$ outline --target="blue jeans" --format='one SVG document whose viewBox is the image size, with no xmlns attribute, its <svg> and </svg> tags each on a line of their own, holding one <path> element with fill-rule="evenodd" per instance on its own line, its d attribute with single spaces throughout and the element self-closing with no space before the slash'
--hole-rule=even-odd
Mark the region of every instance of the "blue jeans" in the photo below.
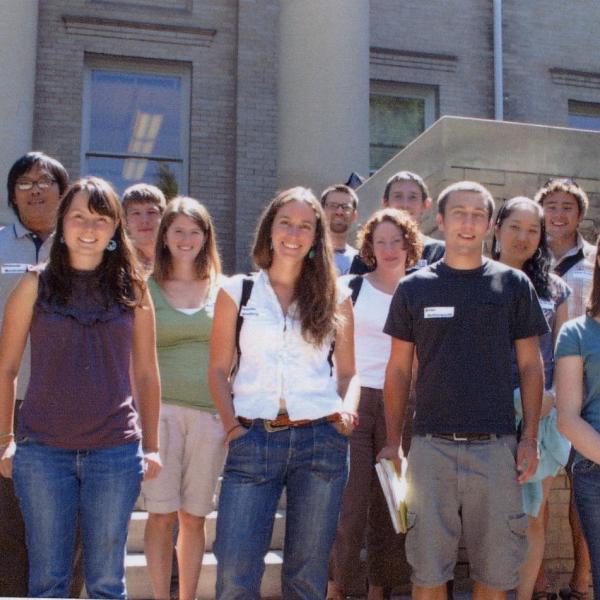
<svg viewBox="0 0 600 600">
<path fill-rule="evenodd" d="M 67 450 L 30 441 L 19 442 L 14 460 L 13 477 L 25 524 L 29 561 L 29 597 L 68 597 L 77 522 L 81 525 L 85 584 L 89 598 L 126 598 L 124 564 L 128 522 L 140 489 L 142 474 L 142 454 L 139 441 L 105 449 L 85 451 Z"/>
<path fill-rule="evenodd" d="M 335 534 L 342 493 L 346 482 L 348 440 L 326 422 L 272 432 L 266 431 L 262 420 L 255 420 L 248 432 L 230 443 L 220 496 L 214 551 L 218 560 L 216 595 L 217 600 L 259 599 L 261 579 L 264 571 L 264 558 L 269 548 L 277 505 L 284 486 L 287 492 L 286 525 L 282 574 L 282 597 L 288 600 L 319 600 L 325 597 L 329 557 Z"/>
<path fill-rule="evenodd" d="M 591 561 L 594 593 L 594 598 L 600 598 L 600 465 L 586 459 L 582 459 L 574 463 L 572 480 L 573 489 L 577 510 L 589 549 Z"/>
</svg>

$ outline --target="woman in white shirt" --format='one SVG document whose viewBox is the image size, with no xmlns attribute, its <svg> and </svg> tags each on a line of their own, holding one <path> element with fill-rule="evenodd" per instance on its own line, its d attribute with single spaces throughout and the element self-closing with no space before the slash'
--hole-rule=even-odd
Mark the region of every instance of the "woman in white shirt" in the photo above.
<svg viewBox="0 0 600 600">
<path fill-rule="evenodd" d="M 385 371 L 391 348 L 391 339 L 383 330 L 393 293 L 407 269 L 415 266 L 422 253 L 422 238 L 414 221 L 405 211 L 388 208 L 375 212 L 359 232 L 358 246 L 362 260 L 374 270 L 362 277 L 350 275 L 341 277 L 339 281 L 351 291 L 354 302 L 356 364 L 361 383 L 361 395 L 358 409 L 359 423 L 350 438 L 350 475 L 344 494 L 332 560 L 333 583 L 330 587 L 330 597 L 342 599 L 349 595 L 364 596 L 365 581 L 361 575 L 360 554 L 366 531 L 368 595 L 369 600 L 382 599 L 385 588 L 393 587 L 401 582 L 404 552 L 402 538 L 394 532 L 374 467 L 378 452 L 385 446 L 386 434 L 383 398 Z"/>
<path fill-rule="evenodd" d="M 355 424 L 359 387 L 354 365 L 352 301 L 338 293 L 332 253 L 322 208 L 310 190 L 298 187 L 282 192 L 262 211 L 251 256 L 260 271 L 253 277 L 250 291 L 244 281 L 248 276 L 235 276 L 223 285 L 216 302 L 209 368 L 209 387 L 226 432 L 229 449 L 220 496 L 215 551 L 218 561 L 216 598 L 220 600 L 238 598 L 259 599 L 265 556 L 269 547 L 277 504 L 285 486 L 287 494 L 286 530 L 282 574 L 282 596 L 287 599 L 321 599 L 325 595 L 328 560 L 335 533 L 340 502 L 347 475 L 347 438 Z M 235 361 L 238 368 L 233 382 L 229 372 Z"/>
</svg>

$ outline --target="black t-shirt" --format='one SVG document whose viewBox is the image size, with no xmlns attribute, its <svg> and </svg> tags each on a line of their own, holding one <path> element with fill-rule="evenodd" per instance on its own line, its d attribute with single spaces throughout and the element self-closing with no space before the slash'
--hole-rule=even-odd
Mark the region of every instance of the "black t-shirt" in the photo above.
<svg viewBox="0 0 600 600">
<path fill-rule="evenodd" d="M 395 337 L 415 344 L 418 360 L 417 403 L 414 433 L 421 435 L 428 433 L 484 433 L 511 434 L 515 432 L 515 423 L 511 374 L 511 349 L 514 340 L 544 334 L 548 328 L 534 289 L 524 273 L 485 258 L 482 266 L 472 270 L 455 270 L 441 261 L 420 270 L 401 280 L 392 300 L 384 332 Z"/>
<path fill-rule="evenodd" d="M 443 258 L 445 250 L 445 245 L 443 241 L 439 240 L 423 235 L 423 250 L 422 255 L 416 266 L 411 268 L 406 272 L 410 273 L 435 262 Z M 366 265 L 358 254 L 354 256 L 349 272 L 351 274 L 362 275 L 374 270 Z"/>
</svg>

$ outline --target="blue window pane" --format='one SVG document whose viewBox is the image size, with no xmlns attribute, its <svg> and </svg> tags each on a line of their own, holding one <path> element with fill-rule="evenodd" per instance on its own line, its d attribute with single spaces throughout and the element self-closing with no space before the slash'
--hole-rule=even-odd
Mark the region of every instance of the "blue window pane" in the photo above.
<svg viewBox="0 0 600 600">
<path fill-rule="evenodd" d="M 600 131 L 600 115 L 592 115 L 570 114 L 569 117 L 569 126 L 574 128 L 581 129 L 593 130 Z"/>
<path fill-rule="evenodd" d="M 101 70 L 91 70 L 89 151 L 117 153 L 138 153 L 157 156 L 181 158 L 181 125 L 182 87 L 181 77 L 142 73 L 130 73 Z"/>
<path fill-rule="evenodd" d="M 129 159 L 98 157 L 87 157 L 84 174 L 97 176 L 110 181 L 120 195 L 130 185 L 143 182 L 155 185 L 161 189 L 167 197 L 174 197 L 182 188 L 183 171 L 181 162 L 167 162 L 144 159 Z"/>
</svg>

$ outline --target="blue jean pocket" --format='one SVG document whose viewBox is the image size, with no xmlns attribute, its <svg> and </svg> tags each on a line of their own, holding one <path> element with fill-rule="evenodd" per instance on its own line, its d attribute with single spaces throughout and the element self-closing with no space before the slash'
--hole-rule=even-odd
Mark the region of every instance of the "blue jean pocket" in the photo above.
<svg viewBox="0 0 600 600">
<path fill-rule="evenodd" d="M 313 452 L 312 471 L 318 476 L 326 480 L 331 480 L 341 477 L 346 477 L 347 473 L 348 451 L 348 437 L 341 434 L 335 429 L 331 423 L 326 422 L 313 427 Z"/>
<path fill-rule="evenodd" d="M 583 458 L 573 464 L 572 471 L 574 474 L 577 473 L 581 474 L 586 473 L 590 473 L 600 469 L 600 465 L 588 459 Z"/>
</svg>

